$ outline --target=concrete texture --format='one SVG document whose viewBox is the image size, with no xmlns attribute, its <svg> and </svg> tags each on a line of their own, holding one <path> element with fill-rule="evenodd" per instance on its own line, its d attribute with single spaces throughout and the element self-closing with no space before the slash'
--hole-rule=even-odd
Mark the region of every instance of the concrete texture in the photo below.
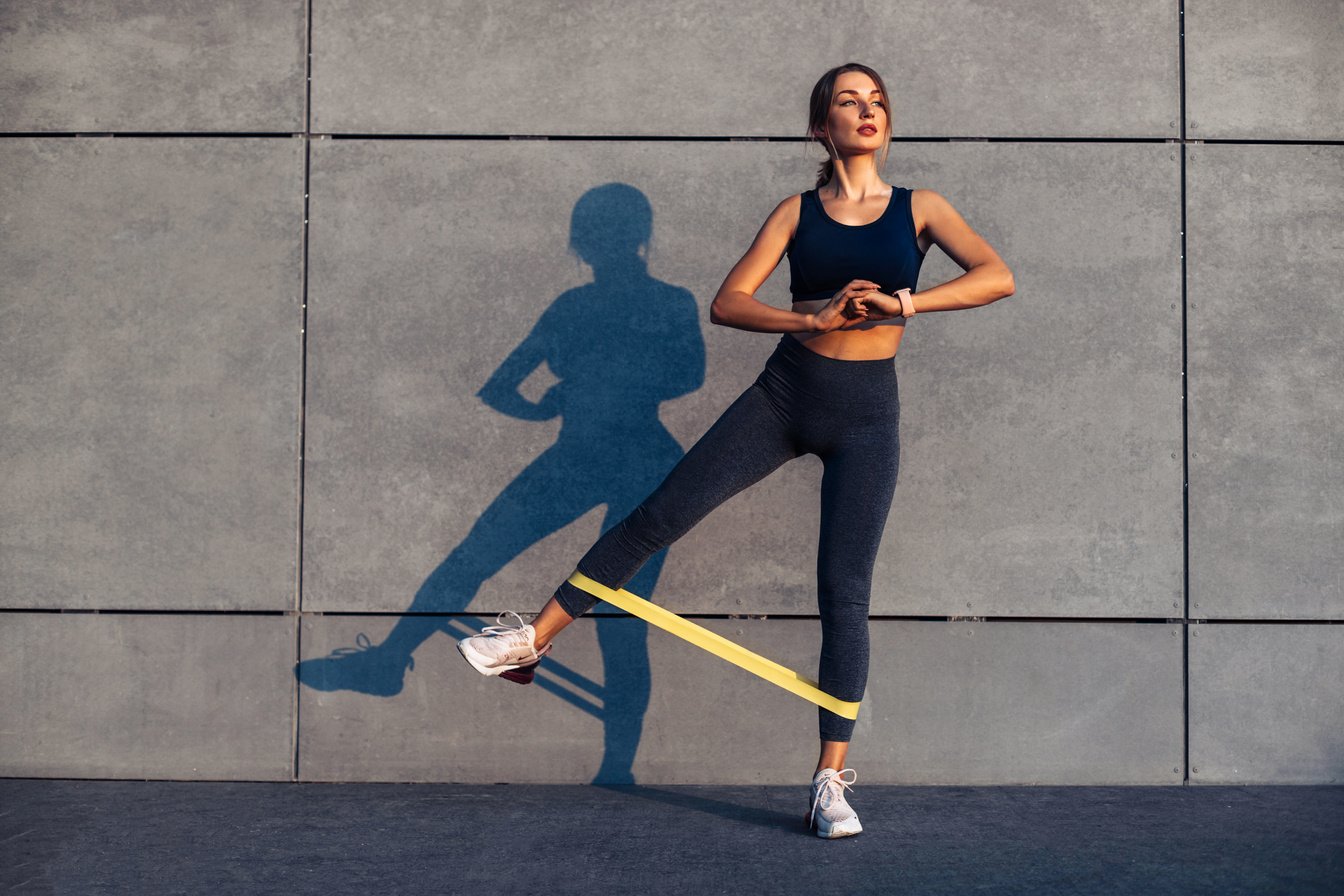
<svg viewBox="0 0 1344 896">
<path fill-rule="evenodd" d="M 898 357 L 903 412 L 901 481 L 877 568 L 874 673 L 854 751 L 866 781 L 1116 783 L 1339 780 L 1337 625 L 1342 616 L 1339 319 L 1341 166 L 1339 139 L 1339 4 L 1299 0 L 1263 13 L 1249 4 L 999 5 L 716 6 L 401 2 L 370 15 L 360 3 L 309 3 L 76 3 L 0 7 L 0 432 L 0 601 L 2 773 L 139 777 L 595 780 L 784 780 L 812 763 L 816 712 L 801 701 L 627 619 L 584 620 L 531 689 L 472 677 L 439 631 L 541 604 L 603 527 L 631 507 L 755 376 L 776 338 L 706 325 L 709 299 L 777 201 L 811 186 L 821 151 L 800 143 L 807 91 L 824 68 L 857 58 L 888 75 L 897 137 L 885 179 L 942 192 L 1015 270 L 1017 295 L 975 313 L 920 315 Z M 804 457 L 728 503 L 642 572 L 630 587 L 799 668 L 815 663 L 814 565 L 818 463 Z M 1194 882 L 1142 853 L 1060 868 L 1057 835 L 1018 855 L 1023 892 L 1119 879 L 1149 893 Z M 1308 892 L 1276 843 L 1209 852 L 1221 827 L 1194 843 L 1210 881 Z M 983 888 L 983 856 L 950 831 L 915 890 Z M 934 249 L 919 280 L 923 288 L 963 273 Z M 740 815 L 730 810 L 691 825 L 698 836 Z M 787 301 L 783 268 L 760 297 Z M 499 830 L 529 837 L 526 811 Z M 1208 135 L 1266 145 L 1199 144 Z M 1261 878 L 1226 856 L 1270 867 Z"/>
<path fill-rule="evenodd" d="M 141 141 L 17 139 L 0 141 L 0 203 L 6 233 L 0 248 L 5 326 L 0 328 L 0 372 L 6 395 L 0 420 L 7 474 L 0 478 L 0 606 L 25 608 L 290 609 L 295 603 L 302 308 L 303 144 L 299 141 L 171 139 Z"/>
<path fill-rule="evenodd" d="M 322 616 L 305 620 L 302 636 L 304 662 L 301 666 L 299 772 L 301 780 L 388 780 L 576 783 L 592 781 L 606 758 L 602 779 L 631 781 L 631 765 L 645 727 L 651 677 L 649 653 L 643 642 L 648 628 L 630 619 L 583 620 L 574 624 L 556 646 L 533 684 L 525 686 L 476 673 L 460 656 L 451 642 L 495 621 L 468 617 L 448 619 Z M 413 668 L 397 645 L 409 628 L 417 638 L 438 634 L 414 652 Z M 332 651 L 356 648 L 361 630 L 378 646 L 345 659 L 325 659 Z M 606 688 L 604 657 L 597 641 L 600 624 L 611 663 L 621 669 Z M 707 655 L 701 671 L 722 672 L 713 663 L 724 664 Z"/>
<path fill-rule="evenodd" d="M 812 705 L 665 633 L 628 618 L 581 619 L 564 632 L 530 686 L 480 676 L 464 662 L 451 643 L 494 620 L 405 618 L 388 634 L 392 619 L 324 616 L 304 623 L 298 771 L 302 780 L 470 781 L 532 783 L 790 783 L 813 766 L 817 748 L 817 710 Z M 1181 645 L 1179 626 L 1114 623 L 1001 623 L 885 621 L 872 623 L 872 666 L 849 757 L 867 781 L 885 783 L 1176 783 L 1183 779 Z M 783 665 L 814 677 L 821 643 L 816 620 L 702 620 L 702 624 Z M 406 643 L 407 629 L 442 630 L 414 653 L 412 669 L 396 645 Z M 359 650 L 361 630 L 372 646 Z"/>
<path fill-rule="evenodd" d="M 1084 787 L 944 788 L 868 786 L 861 776 L 850 797 L 866 829 L 860 836 L 825 842 L 804 831 L 805 787 L 648 787 L 226 784 L 0 781 L 1 886 L 12 893 L 294 893 L 367 892 L 457 894 L 484 892 L 704 894 L 1035 894 L 1048 893 L 1177 896 L 1283 893 L 1332 896 L 1344 888 L 1344 787 Z"/>
<path fill-rule="evenodd" d="M 918 316 L 908 324 L 897 358 L 902 404 L 901 476 L 876 569 L 875 612 L 940 615 L 1163 618 L 1180 614 L 1182 593 L 1181 414 L 1179 163 L 1170 145 L 1043 144 L 930 146 L 909 180 L 944 193 L 1015 271 L 1016 293 L 986 308 Z M 919 277 L 922 289 L 963 274 L 940 250 L 931 250 Z"/>
<path fill-rule="evenodd" d="M 395 15 L 368 16 L 358 0 L 321 4 L 313 10 L 313 129 L 325 133 L 802 136 L 808 92 L 823 70 L 850 60 L 872 65 L 889 81 L 896 135 L 943 136 L 1175 137 L 1179 135 L 1179 6 L 1162 0 L 1150 0 L 1118 6 L 1047 2 L 1001 5 L 962 0 L 936 4 L 873 4 L 852 0 L 823 4 L 755 3 L 734 7 L 731 16 L 711 0 L 671 4 L 650 2 L 534 4 L 521 0 L 476 3 L 409 0 L 397 4 Z"/>
<path fill-rule="evenodd" d="M 795 145 L 638 143 L 335 141 L 313 147 L 304 609 L 313 610 L 451 612 L 538 608 L 600 532 L 634 507 L 757 374 L 779 337 L 710 326 L 707 305 L 775 202 L 810 185 L 808 161 Z M 918 318 L 901 348 L 902 471 L 874 588 L 874 613 L 1164 617 L 1180 611 L 1181 517 L 1178 169 L 1171 148 L 1159 146 L 955 146 L 902 150 L 888 165 L 895 182 L 939 187 L 1022 274 L 1016 295 L 988 309 Z M 682 611 L 813 614 L 820 461 L 799 459 L 724 505 L 672 548 L 657 593 L 672 595 Z M 962 270 L 934 249 L 920 278 L 924 287 L 955 278 Z M 782 263 L 760 295 L 787 307 L 787 265 Z M 1145 305 L 1151 325 L 1142 341 L 1129 332 L 1135 302 Z M 631 232 L 652 231 L 646 274 Z M 596 277 L 568 249 L 573 239 L 599 267 Z M 1022 215 L 1037 222 L 1027 234 L 1012 225 Z M 574 219 L 592 212 L 607 231 Z M 1106 227 L 1090 226 L 1104 206 Z"/>
<path fill-rule="evenodd" d="M 4 3 L 0 8 L 0 122 L 4 131 L 89 132 L 129 131 L 216 132 L 243 131 L 297 132 L 304 129 L 306 12 L 305 0 L 175 0 L 171 3 L 142 0 L 65 0 L 58 4 Z"/>
<path fill-rule="evenodd" d="M 1269 625 L 1212 623 L 1190 626 L 1190 756 L 1192 781 L 1218 783 L 1344 783 L 1344 694 L 1339 685 L 1344 679 L 1344 629 L 1336 625 Z"/>
<path fill-rule="evenodd" d="M 637 144 L 616 151 L 548 144 L 338 141 L 314 146 L 311 207 L 316 223 L 312 233 L 305 537 L 305 609 L 457 612 L 544 601 L 597 534 L 606 505 L 629 510 L 653 488 L 718 407 L 668 411 L 666 427 L 658 418 L 659 401 L 675 404 L 704 383 L 706 345 L 700 331 L 702 282 L 723 267 L 721 248 L 691 284 L 684 275 L 709 236 L 681 233 L 662 222 L 698 204 L 710 235 L 719 233 L 712 188 L 761 157 L 752 146 L 711 145 L 710 154 L 733 164 L 669 210 L 662 201 L 671 179 L 648 176 L 687 152 L 672 144 Z M 653 231 L 651 276 L 644 276 L 634 233 Z M 476 591 L 524 551 L 519 563 L 495 580 L 493 601 Z M 535 404 L 557 380 L 556 369 L 568 380 L 541 409 Z M 602 269 L 596 284 L 580 262 L 581 251 Z M 714 391 L 715 405 L 742 386 L 730 381 Z M 592 328 L 594 313 L 609 325 Z"/>
<path fill-rule="evenodd" d="M 1186 71 L 1186 111 L 1188 136 L 1195 139 L 1337 140 L 1344 138 L 1344 55 L 1338 51 L 1344 39 L 1344 7 L 1336 0 L 1298 0 L 1270 5 L 1249 0 L 1185 0 L 1184 6 Z"/>
<path fill-rule="evenodd" d="M 294 620 L 277 615 L 253 617 L 194 615 L 6 613 L 0 631 L 0 727 L 0 774 L 15 776 L 286 780 L 292 776 L 293 685 L 286 660 L 294 650 Z"/>
<path fill-rule="evenodd" d="M 1339 284 L 1344 281 L 1344 229 L 1339 226 L 1344 200 L 1344 146 L 1206 145 L 1191 149 L 1188 170 L 1190 272 L 1189 276 L 1190 570 L 1191 615 L 1198 618 L 1344 619 L 1344 401 L 1344 311 Z"/>
<path fill-rule="evenodd" d="M 1167 624 L 907 621 L 874 623 L 873 664 L 864 709 L 870 721 L 861 754 L 857 742 L 851 753 L 862 758 L 868 779 L 893 783 L 979 783 L 1124 784 L 1178 783 L 1183 776 L 1181 651 L 1178 626 Z"/>
</svg>

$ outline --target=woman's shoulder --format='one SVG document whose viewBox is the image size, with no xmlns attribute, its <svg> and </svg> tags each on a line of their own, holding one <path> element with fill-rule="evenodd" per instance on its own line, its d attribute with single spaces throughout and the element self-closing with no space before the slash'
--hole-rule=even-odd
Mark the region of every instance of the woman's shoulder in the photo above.
<svg viewBox="0 0 1344 896">
<path fill-rule="evenodd" d="M 806 192 L 792 194 L 786 197 L 779 202 L 775 208 L 775 213 L 780 213 L 787 214 L 792 213 L 795 217 L 800 208 L 806 194 Z"/>
<path fill-rule="evenodd" d="M 815 204 L 816 189 L 814 188 L 798 193 L 794 193 L 783 199 L 778 205 L 776 210 L 789 219 L 792 223 L 796 224 L 805 208 Z"/>
<path fill-rule="evenodd" d="M 917 232 L 922 232 L 925 222 L 932 217 L 938 217 L 950 212 L 956 214 L 955 210 L 946 197 L 935 190 L 926 188 L 908 188 L 910 193 L 911 214 L 916 224 Z"/>
<path fill-rule="evenodd" d="M 762 227 L 762 231 L 772 231 L 784 237 L 786 243 L 792 240 L 798 226 L 802 205 L 803 194 L 793 194 L 780 201 L 770 213 Z"/>
<path fill-rule="evenodd" d="M 917 204 L 921 206 L 944 205 L 950 205 L 947 199 L 940 193 L 933 189 L 927 188 L 922 188 L 908 187 L 907 189 L 910 194 L 911 204 Z"/>
</svg>

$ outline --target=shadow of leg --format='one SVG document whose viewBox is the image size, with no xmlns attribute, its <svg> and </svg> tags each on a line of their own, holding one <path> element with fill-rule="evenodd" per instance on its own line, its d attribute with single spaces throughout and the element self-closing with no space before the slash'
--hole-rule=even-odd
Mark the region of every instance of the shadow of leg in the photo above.
<svg viewBox="0 0 1344 896">
<path fill-rule="evenodd" d="M 595 498 L 595 475 L 580 475 L 589 456 L 580 443 L 557 442 L 528 465 L 487 507 L 462 541 L 423 582 L 410 605 L 384 641 L 375 645 L 361 632 L 354 647 L 341 647 L 325 657 L 302 660 L 294 669 L 299 682 L 320 691 L 348 690 L 378 696 L 394 696 L 402 690 L 405 672 L 413 668 L 412 653 L 434 633 L 447 630 L 452 614 L 464 611 L 482 584 L 530 546 L 579 518 L 601 500 Z"/>
</svg>

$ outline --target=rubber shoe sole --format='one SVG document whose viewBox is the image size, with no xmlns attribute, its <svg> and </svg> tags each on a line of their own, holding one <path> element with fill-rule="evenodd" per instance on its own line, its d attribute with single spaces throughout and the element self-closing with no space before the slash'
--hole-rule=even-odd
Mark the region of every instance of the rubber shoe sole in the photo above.
<svg viewBox="0 0 1344 896">
<path fill-rule="evenodd" d="M 816 835 L 824 839 L 835 839 L 859 834 L 864 830 L 856 817 L 833 824 L 820 817 L 817 822 Z"/>
<path fill-rule="evenodd" d="M 511 681 L 522 684 L 531 684 L 540 660 L 529 665 L 521 666 L 516 669 L 504 671 L 500 673 L 499 677 Z"/>
</svg>

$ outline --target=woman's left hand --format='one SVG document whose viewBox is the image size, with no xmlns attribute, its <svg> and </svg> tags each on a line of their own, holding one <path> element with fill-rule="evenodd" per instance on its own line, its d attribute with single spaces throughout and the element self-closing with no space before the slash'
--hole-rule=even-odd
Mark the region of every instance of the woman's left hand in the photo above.
<svg viewBox="0 0 1344 896">
<path fill-rule="evenodd" d="M 851 305 L 865 313 L 868 321 L 883 320 L 901 316 L 902 310 L 900 301 L 896 296 L 883 293 L 877 290 L 873 290 L 859 298 L 851 299 Z"/>
</svg>

